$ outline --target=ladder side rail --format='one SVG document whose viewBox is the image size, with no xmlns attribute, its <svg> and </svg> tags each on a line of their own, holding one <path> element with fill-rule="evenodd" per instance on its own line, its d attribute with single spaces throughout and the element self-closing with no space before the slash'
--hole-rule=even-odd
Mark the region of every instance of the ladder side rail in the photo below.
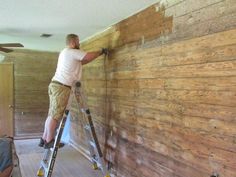
<svg viewBox="0 0 236 177">
<path fill-rule="evenodd" d="M 101 152 L 100 144 L 99 144 L 95 129 L 92 119 L 92 117 L 90 113 L 89 109 L 87 109 L 86 112 L 88 120 L 91 130 L 92 135 L 94 140 L 94 142 L 97 148 L 99 156 L 101 159 L 103 157 L 102 150 Z"/>
</svg>

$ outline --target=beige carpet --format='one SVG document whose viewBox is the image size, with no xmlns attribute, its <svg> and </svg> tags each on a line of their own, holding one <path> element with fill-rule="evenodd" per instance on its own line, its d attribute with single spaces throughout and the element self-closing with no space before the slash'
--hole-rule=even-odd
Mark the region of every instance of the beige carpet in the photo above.
<svg viewBox="0 0 236 177">
<path fill-rule="evenodd" d="M 61 149 L 59 149 L 56 161 L 54 168 L 52 177 L 101 177 L 103 176 L 101 172 L 102 171 L 96 171 L 92 169 L 92 165 L 88 160 L 72 147 L 67 145 Z M 15 140 L 15 142 L 16 150 L 20 160 L 20 165 L 21 169 L 22 177 L 33 177 L 37 176 L 37 172 L 40 165 L 41 158 L 43 157 L 43 148 L 38 147 L 37 145 L 39 140 L 31 139 L 27 140 Z"/>
</svg>

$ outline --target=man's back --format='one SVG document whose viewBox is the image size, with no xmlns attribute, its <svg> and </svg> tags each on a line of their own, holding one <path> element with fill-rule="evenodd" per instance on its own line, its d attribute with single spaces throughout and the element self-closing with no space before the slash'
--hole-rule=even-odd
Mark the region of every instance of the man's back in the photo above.
<svg viewBox="0 0 236 177">
<path fill-rule="evenodd" d="M 63 84 L 71 86 L 73 82 L 81 79 L 82 73 L 82 66 L 81 62 L 84 57 L 86 54 L 86 52 L 80 51 L 82 50 L 68 48 L 64 48 L 60 53 L 58 60 L 56 72 L 52 80 L 55 80 L 60 82 Z"/>
</svg>

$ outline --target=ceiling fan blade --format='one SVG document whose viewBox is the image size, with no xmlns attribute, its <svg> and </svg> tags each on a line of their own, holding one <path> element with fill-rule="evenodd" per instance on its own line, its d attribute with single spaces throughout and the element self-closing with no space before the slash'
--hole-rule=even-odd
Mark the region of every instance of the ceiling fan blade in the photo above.
<svg viewBox="0 0 236 177">
<path fill-rule="evenodd" d="M 20 43 L 6 43 L 4 44 L 0 44 L 0 47 L 25 47 Z"/>
<path fill-rule="evenodd" d="M 14 51 L 13 50 L 5 48 L 0 47 L 0 51 L 7 53 Z"/>
</svg>

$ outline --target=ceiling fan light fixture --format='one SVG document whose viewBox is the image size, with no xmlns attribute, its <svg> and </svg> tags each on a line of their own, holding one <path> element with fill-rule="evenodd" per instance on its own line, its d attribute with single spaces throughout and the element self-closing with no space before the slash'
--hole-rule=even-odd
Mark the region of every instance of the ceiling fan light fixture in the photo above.
<svg viewBox="0 0 236 177">
<path fill-rule="evenodd" d="M 20 43 L 0 43 L 0 52 L 2 52 L 9 53 L 14 51 L 11 49 L 7 49 L 10 47 L 25 47 Z"/>
</svg>

